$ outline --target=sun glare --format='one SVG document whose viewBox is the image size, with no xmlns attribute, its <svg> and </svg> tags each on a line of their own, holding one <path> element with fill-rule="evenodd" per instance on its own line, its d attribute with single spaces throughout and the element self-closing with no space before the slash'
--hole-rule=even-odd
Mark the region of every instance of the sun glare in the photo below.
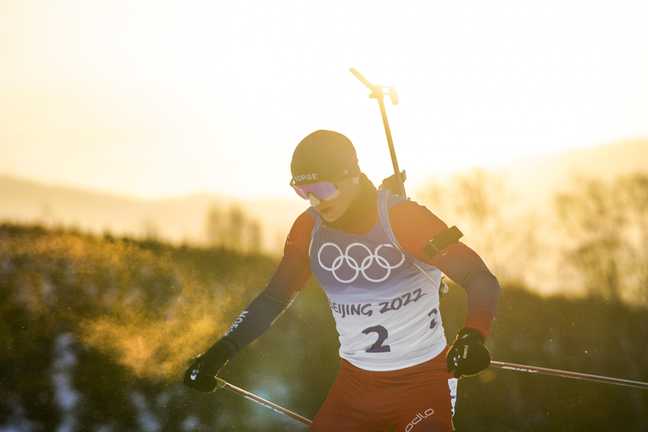
<svg viewBox="0 0 648 432">
<path fill-rule="evenodd" d="M 205 190 L 236 195 L 289 195 L 286 185 L 290 155 L 298 140 L 314 129 L 337 129 L 356 142 L 362 166 L 375 181 L 392 173 L 382 122 L 375 102 L 367 98 L 368 92 L 348 71 L 355 66 L 372 81 L 398 88 L 400 105 L 386 105 L 398 154 L 413 183 L 472 166 L 490 167 L 529 155 L 603 143 L 648 132 L 642 118 L 648 99 L 646 48 L 638 43 L 646 37 L 639 13 L 628 8 L 548 2 L 525 7 L 513 2 L 505 5 L 475 3 L 468 5 L 413 4 L 328 2 L 322 6 L 297 2 L 81 2 L 72 0 L 44 6 L 38 2 L 15 2 L 9 9 L 6 27 L 15 38 L 5 43 L 3 92 L 13 106 L 48 107 L 32 111 L 29 123 L 43 125 L 39 132 L 22 133 L 15 109 L 2 111 L 13 120 L 2 133 L 11 155 L 0 168 L 6 172 L 152 197 Z M 73 154 L 64 173 L 44 162 L 61 153 Z M 121 176 L 103 169 L 106 160 L 121 161 Z M 578 16 L 578 32 L 574 33 L 573 16 Z"/>
</svg>

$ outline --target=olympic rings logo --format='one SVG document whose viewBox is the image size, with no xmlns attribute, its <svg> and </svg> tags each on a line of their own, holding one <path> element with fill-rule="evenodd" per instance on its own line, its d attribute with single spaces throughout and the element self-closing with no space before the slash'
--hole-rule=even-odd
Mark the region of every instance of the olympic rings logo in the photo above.
<svg viewBox="0 0 648 432">
<path fill-rule="evenodd" d="M 344 284 L 353 283 L 361 273 L 367 281 L 374 283 L 379 283 L 384 281 L 390 276 L 392 271 L 402 265 L 405 260 L 404 254 L 390 244 L 381 244 L 372 252 L 370 248 L 361 243 L 355 242 L 348 245 L 344 251 L 336 244 L 331 242 L 326 242 L 320 247 L 317 255 L 320 266 L 324 269 L 331 272 L 335 279 L 339 282 Z M 384 248 L 391 248 L 397 250 L 401 257 L 399 262 L 393 265 L 379 252 Z M 333 247 L 337 252 L 338 256 L 334 258 L 330 266 L 325 265 L 322 261 L 322 253 L 328 247 Z M 385 274 L 381 277 L 377 278 L 370 277 L 366 271 L 375 263 L 384 270 Z M 340 270 L 344 263 L 355 273 L 349 279 L 342 279 L 338 274 L 338 270 Z M 364 249 L 367 254 L 360 262 L 350 254 L 351 249 L 357 247 Z"/>
</svg>

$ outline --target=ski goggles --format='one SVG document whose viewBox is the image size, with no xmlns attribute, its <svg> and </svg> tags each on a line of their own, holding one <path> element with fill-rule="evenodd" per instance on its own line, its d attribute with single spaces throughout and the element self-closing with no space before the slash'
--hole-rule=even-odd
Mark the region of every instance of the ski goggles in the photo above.
<svg viewBox="0 0 648 432">
<path fill-rule="evenodd" d="M 322 201 L 328 201 L 334 199 L 339 195 L 339 191 L 337 187 L 333 182 L 327 181 L 322 181 L 314 183 L 307 183 L 298 185 L 291 181 L 290 185 L 301 198 L 309 200 L 311 195 Z"/>
</svg>

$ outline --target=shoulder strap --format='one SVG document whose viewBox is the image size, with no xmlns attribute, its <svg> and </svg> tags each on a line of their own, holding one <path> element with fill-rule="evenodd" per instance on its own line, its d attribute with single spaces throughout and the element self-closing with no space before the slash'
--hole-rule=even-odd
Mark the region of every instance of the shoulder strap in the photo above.
<svg viewBox="0 0 648 432">
<path fill-rule="evenodd" d="M 319 214 L 313 207 L 309 207 L 308 212 L 314 217 L 315 221 L 311 232 L 311 236 L 309 245 L 308 250 L 308 256 L 311 257 L 311 251 L 312 245 L 316 235 L 318 232 L 322 222 L 321 218 Z"/>
<path fill-rule="evenodd" d="M 389 216 L 389 210 L 393 205 L 406 200 L 406 199 L 394 194 L 387 190 L 380 190 L 378 198 L 378 203 L 380 223 L 392 244 L 400 250 L 405 256 L 409 256 L 399 244 L 392 229 Z M 435 279 L 425 270 L 421 266 L 416 258 L 412 257 L 411 263 L 417 270 L 433 283 L 436 283 Z M 439 288 L 445 285 L 444 284 L 443 280 L 441 279 Z"/>
<path fill-rule="evenodd" d="M 389 214 L 389 209 L 394 205 L 405 200 L 405 199 L 397 195 L 393 195 L 389 190 L 383 189 L 378 192 L 378 209 L 380 222 L 382 227 L 390 240 L 398 249 L 402 251 L 402 249 L 397 240 L 391 226 Z"/>
</svg>

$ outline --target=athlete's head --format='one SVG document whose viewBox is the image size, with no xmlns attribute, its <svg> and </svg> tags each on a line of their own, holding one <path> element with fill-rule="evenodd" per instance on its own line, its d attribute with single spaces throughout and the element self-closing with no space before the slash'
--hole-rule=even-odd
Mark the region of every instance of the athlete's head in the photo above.
<svg viewBox="0 0 648 432">
<path fill-rule="evenodd" d="M 297 146 L 293 154 L 291 165 L 292 179 L 291 184 L 295 190 L 302 198 L 310 200 L 311 204 L 326 222 L 334 222 L 346 212 L 359 191 L 360 170 L 354 146 L 348 138 L 337 132 L 325 130 L 318 130 L 305 137 Z"/>
</svg>

